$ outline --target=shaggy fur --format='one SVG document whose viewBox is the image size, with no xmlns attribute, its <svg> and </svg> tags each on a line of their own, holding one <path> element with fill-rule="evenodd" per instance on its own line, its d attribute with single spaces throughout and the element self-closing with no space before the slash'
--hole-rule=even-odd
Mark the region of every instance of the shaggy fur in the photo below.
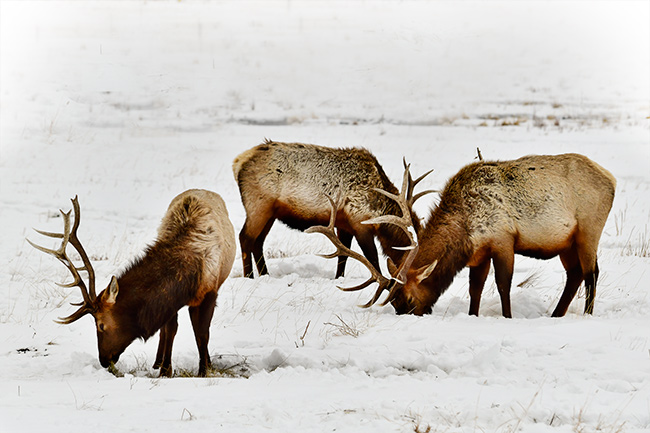
<svg viewBox="0 0 650 433">
<path fill-rule="evenodd" d="M 200 355 L 199 375 L 205 375 L 210 363 L 207 347 L 210 321 L 214 310 L 217 291 L 230 272 L 235 257 L 235 242 L 234 231 L 224 203 L 219 195 L 205 190 L 189 190 L 176 197 L 172 202 L 160 226 L 156 242 L 145 250 L 145 254 L 129 265 L 117 278 L 113 289 L 113 283 L 98 295 L 94 314 L 98 329 L 99 358 L 104 367 L 116 362 L 120 355 L 133 340 L 139 338 L 147 340 L 161 329 L 159 348 L 154 367 L 161 369 L 161 375 L 171 376 L 171 349 L 177 326 L 177 311 L 185 305 L 190 305 L 190 313 Z"/>
<path fill-rule="evenodd" d="M 243 205 L 246 211 L 246 221 L 240 233 L 244 274 L 252 278 L 253 271 L 252 264 L 253 255 L 260 274 L 268 273 L 263 255 L 263 242 L 276 218 L 294 229 L 303 230 L 316 225 L 327 225 L 332 210 L 327 196 L 339 201 L 337 211 L 336 226 L 342 242 L 349 246 L 354 236 L 369 261 L 379 268 L 379 263 L 374 238 L 378 238 L 384 253 L 396 263 L 400 263 L 404 253 L 391 247 L 408 245 L 408 239 L 402 230 L 388 225 L 363 225 L 363 221 L 385 214 L 402 215 L 399 206 L 392 200 L 374 190 L 378 188 L 396 194 L 397 190 L 387 177 L 382 167 L 370 152 L 361 148 L 330 148 L 308 144 L 267 141 L 239 155 L 233 162 L 233 172 L 239 188 Z M 337 277 L 343 274 L 346 258 L 340 258 L 337 270 Z M 419 224 L 417 217 L 413 214 L 413 221 Z"/>
<path fill-rule="evenodd" d="M 599 240 L 614 199 L 616 180 L 608 171 L 582 155 L 565 154 L 554 156 L 528 156 L 513 161 L 477 162 L 463 168 L 449 180 L 442 194 L 439 205 L 434 208 L 421 234 L 419 251 L 411 267 L 406 285 L 392 303 L 399 313 L 429 314 L 433 305 L 463 267 L 470 266 L 470 314 L 478 314 L 481 293 L 492 260 L 504 316 L 511 317 L 509 296 L 515 253 L 542 259 L 560 256 L 567 272 L 567 283 L 553 316 L 564 315 L 581 282 L 586 280 L 587 292 L 586 313 L 592 313 L 598 269 L 596 254 Z M 438 263 L 430 275 L 423 279 L 421 271 L 437 259 Z"/>
</svg>

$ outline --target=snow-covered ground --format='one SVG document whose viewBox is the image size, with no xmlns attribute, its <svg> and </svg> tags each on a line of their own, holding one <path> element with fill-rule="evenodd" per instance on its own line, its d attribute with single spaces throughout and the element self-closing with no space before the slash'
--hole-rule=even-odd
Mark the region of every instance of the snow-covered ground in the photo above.
<svg viewBox="0 0 650 433">
<path fill-rule="evenodd" d="M 646 2 L 210 2 L 137 0 L 113 2 L 0 2 L 0 258 L 0 430 L 4 432 L 81 431 L 366 432 L 624 432 L 650 431 L 650 65 L 650 4 Z M 561 262 L 516 258 L 511 320 L 502 318 L 493 279 L 489 277 L 479 318 L 468 316 L 467 271 L 462 271 L 428 317 L 396 316 L 390 306 L 360 309 L 373 290 L 351 294 L 338 291 L 334 285 L 352 285 L 365 279 L 365 269 L 353 262 L 345 279 L 333 281 L 335 263 L 314 255 L 332 250 L 326 239 L 274 225 L 265 245 L 271 276 L 244 280 L 239 252 L 230 277 L 220 290 L 209 347 L 217 370 L 211 378 L 194 378 L 199 360 L 186 311 L 181 311 L 173 361 L 178 377 L 160 380 L 151 368 L 158 339 L 134 342 L 116 364 L 123 376 L 117 378 L 98 365 L 95 330 L 90 316 L 65 327 L 52 321 L 70 313 L 80 293 L 54 285 L 70 278 L 62 264 L 28 246 L 25 237 L 47 243 L 30 229 L 61 230 L 58 208 L 70 209 L 69 199 L 78 193 L 83 213 L 79 234 L 92 259 L 102 287 L 152 240 L 169 201 L 182 190 L 196 187 L 214 190 L 224 197 L 237 232 L 246 218 L 231 171 L 232 159 L 266 138 L 338 146 L 363 146 L 373 151 L 395 184 L 400 181 L 403 155 L 418 173 L 434 168 L 423 188 L 440 188 L 448 177 L 475 158 L 478 146 L 486 159 L 508 159 L 534 153 L 583 152 L 618 177 L 617 195 L 600 244 L 599 261 L 601 270 L 594 316 L 583 317 L 584 293 L 580 293 L 564 319 L 550 319 L 565 279 Z M 415 209 L 424 217 L 437 197 L 429 195 Z"/>
</svg>

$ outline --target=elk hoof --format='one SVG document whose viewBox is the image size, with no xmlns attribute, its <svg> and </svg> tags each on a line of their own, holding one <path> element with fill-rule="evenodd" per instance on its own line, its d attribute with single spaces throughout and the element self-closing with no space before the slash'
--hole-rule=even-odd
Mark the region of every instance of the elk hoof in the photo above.
<svg viewBox="0 0 650 433">
<path fill-rule="evenodd" d="M 171 366 L 171 365 L 167 366 L 161 366 L 160 369 L 159 377 L 164 377 L 171 378 L 172 376 L 173 370 Z"/>
</svg>

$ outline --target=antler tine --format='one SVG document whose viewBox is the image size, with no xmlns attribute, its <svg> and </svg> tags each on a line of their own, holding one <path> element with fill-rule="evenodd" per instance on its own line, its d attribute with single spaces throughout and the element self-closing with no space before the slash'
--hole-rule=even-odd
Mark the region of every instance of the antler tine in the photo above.
<svg viewBox="0 0 650 433">
<path fill-rule="evenodd" d="M 64 228 L 63 233 L 57 233 L 34 230 L 38 233 L 47 237 L 62 239 L 61 244 L 58 249 L 51 249 L 40 246 L 32 242 L 28 239 L 29 244 L 40 251 L 55 256 L 70 271 L 74 280 L 70 283 L 56 284 L 62 287 L 68 288 L 75 287 L 79 287 L 84 301 L 80 304 L 74 303 L 72 305 L 81 307 L 70 316 L 57 320 L 58 323 L 65 324 L 71 323 L 88 313 L 92 313 L 93 303 L 96 298 L 95 289 L 94 271 L 89 259 L 77 237 L 77 231 L 80 221 L 80 211 L 77 197 L 71 200 L 74 208 L 67 212 L 60 211 L 64 222 Z M 72 245 L 80 255 L 83 263 L 83 267 L 77 267 L 68 256 L 66 251 L 68 244 Z M 90 292 L 87 288 L 79 272 L 84 270 L 89 274 Z M 71 228 L 70 217 L 73 210 L 75 214 L 75 219 Z"/>
<path fill-rule="evenodd" d="M 379 298 L 385 289 L 389 290 L 389 294 L 398 289 L 401 285 L 397 283 L 397 281 L 393 279 L 390 279 L 385 287 L 380 285 L 377 289 L 371 300 L 364 304 L 359 306 L 363 308 L 368 308 L 376 303 Z M 389 302 L 387 301 L 380 303 L 381 306 L 384 306 Z"/>
<path fill-rule="evenodd" d="M 376 300 L 383 291 L 391 286 L 392 279 L 388 279 L 383 276 L 380 271 L 375 268 L 366 257 L 358 253 L 343 245 L 337 236 L 334 230 L 337 210 L 340 203 L 340 198 L 335 205 L 335 201 L 330 196 L 326 196 L 330 203 L 331 209 L 330 220 L 328 226 L 313 226 L 304 231 L 307 233 L 320 233 L 326 236 L 336 248 L 336 252 L 319 256 L 326 258 L 333 258 L 342 255 L 352 258 L 360 262 L 367 267 L 372 276 L 362 284 L 352 287 L 343 287 L 337 286 L 340 290 L 347 291 L 357 291 L 366 287 L 375 282 L 379 284 L 375 297 L 367 304 L 362 305 L 362 307 L 368 307 L 376 302 Z"/>
<path fill-rule="evenodd" d="M 414 229 L 411 214 L 412 207 L 409 198 L 413 190 L 413 183 L 410 172 L 410 164 L 407 164 L 404 158 L 404 172 L 402 185 L 400 193 L 397 195 L 379 188 L 373 188 L 378 192 L 395 201 L 401 209 L 402 214 L 401 218 L 395 215 L 384 215 L 364 221 L 363 224 L 370 224 L 387 223 L 396 225 L 403 230 L 408 236 L 412 246 L 417 245 L 417 236 Z M 417 181 L 421 180 L 422 176 Z"/>
<path fill-rule="evenodd" d="M 44 236 L 54 238 L 64 238 L 64 234 L 60 233 L 49 232 L 43 231 L 36 229 L 33 230 Z M 63 211 L 59 211 L 63 214 L 66 215 Z M 69 212 L 67 214 L 69 217 Z"/>
<path fill-rule="evenodd" d="M 416 185 L 420 182 L 427 176 L 435 170 L 431 169 L 417 178 L 418 179 L 413 180 L 410 173 L 410 164 L 407 164 L 406 160 L 407 159 L 403 158 L 403 164 L 406 172 L 408 172 L 408 191 L 406 195 L 406 199 L 411 208 L 415 202 L 424 195 L 436 192 L 438 191 L 433 190 L 427 190 L 414 195 L 413 194 Z"/>
<path fill-rule="evenodd" d="M 77 232 L 80 222 L 80 208 L 77 194 L 72 201 L 75 214 L 75 221 L 74 221 L 70 236 L 70 244 L 76 249 L 80 256 L 84 265 L 83 267 L 76 269 L 80 270 L 84 270 L 88 273 L 89 285 L 89 293 L 90 299 L 94 301 L 96 299 L 95 284 L 95 273 L 89 258 L 77 236 Z"/>
<path fill-rule="evenodd" d="M 66 317 L 53 320 L 57 323 L 62 324 L 69 324 L 90 313 L 93 311 L 92 307 L 86 304 L 81 304 L 80 308 L 70 315 Z M 79 305 L 74 303 L 71 305 Z"/>
<path fill-rule="evenodd" d="M 394 200 L 399 206 L 402 212 L 402 216 L 400 217 L 393 215 L 383 215 L 363 222 L 366 224 L 377 224 L 386 223 L 395 225 L 404 231 L 409 239 L 410 245 L 403 247 L 392 247 L 409 251 L 400 266 L 395 276 L 393 276 L 394 284 L 391 285 L 388 297 L 381 305 L 385 305 L 395 297 L 401 287 L 405 284 L 406 274 L 415 258 L 419 249 L 417 235 L 411 216 L 412 204 L 421 194 L 413 198 L 412 193 L 415 185 L 431 172 L 431 170 L 413 181 L 410 172 L 410 164 L 407 164 L 405 158 L 403 159 L 404 169 L 403 181 L 400 194 L 396 195 L 380 189 L 375 190 Z M 375 302 L 378 297 L 376 293 Z"/>
<path fill-rule="evenodd" d="M 42 231 L 34 229 L 37 233 L 41 234 L 47 237 L 58 238 L 64 239 L 58 249 L 49 249 L 38 245 L 27 239 L 27 242 L 32 246 L 38 250 L 43 252 L 54 256 L 58 259 L 66 264 L 64 260 L 66 259 L 65 252 L 68 243 L 70 228 L 70 215 L 71 211 L 67 212 L 67 213 L 60 210 L 64 223 L 64 233 L 55 233 Z"/>
<path fill-rule="evenodd" d="M 392 288 L 389 291 L 389 293 L 385 300 L 380 304 L 380 306 L 384 306 L 391 302 L 396 296 L 400 289 L 400 288 L 404 286 L 404 283 L 400 283 L 398 284 L 394 284 Z"/>
<path fill-rule="evenodd" d="M 414 196 L 413 197 L 410 203 L 412 205 L 420 198 L 425 195 L 433 193 L 438 193 L 441 191 L 435 190 L 426 190 L 419 193 Z"/>
<path fill-rule="evenodd" d="M 420 176 L 415 180 L 412 182 L 412 186 L 413 188 L 423 179 L 434 171 L 434 169 L 431 169 Z"/>
</svg>

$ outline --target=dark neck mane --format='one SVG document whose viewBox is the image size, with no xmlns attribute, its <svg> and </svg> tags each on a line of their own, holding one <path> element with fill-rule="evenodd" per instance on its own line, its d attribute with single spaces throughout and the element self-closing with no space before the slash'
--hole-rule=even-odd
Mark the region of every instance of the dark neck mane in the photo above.
<svg viewBox="0 0 650 433">
<path fill-rule="evenodd" d="M 189 302 L 195 295 L 199 287 L 201 271 L 201 264 L 192 253 L 186 253 L 178 246 L 183 244 L 173 240 L 165 242 L 158 242 L 146 250 L 144 256 L 135 260 L 118 278 L 119 292 L 115 306 L 119 313 L 132 318 L 128 320 L 138 338 L 147 339 L 157 332 L 169 319 L 176 315 L 178 310 Z"/>
<path fill-rule="evenodd" d="M 443 195 L 441 203 L 432 210 L 430 217 L 420 236 L 420 251 L 412 266 L 413 269 L 420 269 L 438 260 L 438 263 L 430 276 L 422 282 L 422 287 L 429 291 L 428 296 L 434 304 L 441 294 L 448 289 L 457 273 L 465 267 L 471 257 L 473 247 L 469 237 L 469 232 L 466 220 L 456 204 L 448 202 Z"/>
</svg>

